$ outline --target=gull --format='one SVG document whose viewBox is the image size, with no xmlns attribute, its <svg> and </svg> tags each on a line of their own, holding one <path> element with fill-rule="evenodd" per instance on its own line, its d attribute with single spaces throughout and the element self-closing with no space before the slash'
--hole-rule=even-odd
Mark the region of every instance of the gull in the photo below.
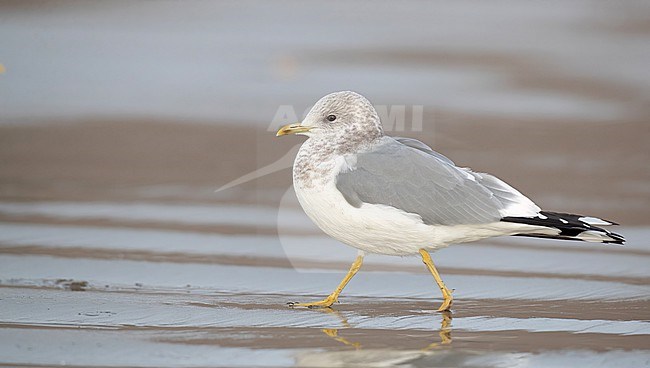
<svg viewBox="0 0 650 368">
<path fill-rule="evenodd" d="M 452 293 L 445 285 L 429 254 L 453 244 L 470 242 L 492 237 L 510 235 L 605 243 L 624 244 L 625 237 L 598 227 L 617 224 L 595 217 L 545 211 L 521 193 L 495 176 L 456 166 L 452 161 L 418 140 L 385 135 L 378 115 L 372 104 L 360 94 L 348 91 L 327 94 L 316 103 L 301 123 L 284 125 L 277 132 L 277 136 L 295 134 L 309 137 L 298 150 L 293 166 L 293 182 L 295 193 L 305 213 L 325 233 L 343 243 L 358 249 L 358 254 L 347 274 L 335 290 L 321 301 L 288 304 L 293 307 L 326 308 L 335 303 L 345 286 L 360 269 L 366 253 L 400 256 L 420 256 L 442 292 L 443 301 L 438 311 L 449 311 L 453 303 Z"/>
</svg>

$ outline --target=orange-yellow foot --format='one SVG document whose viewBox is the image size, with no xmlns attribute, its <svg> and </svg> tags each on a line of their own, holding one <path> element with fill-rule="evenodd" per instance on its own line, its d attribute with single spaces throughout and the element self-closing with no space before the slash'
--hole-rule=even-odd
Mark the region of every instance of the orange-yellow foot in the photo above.
<svg viewBox="0 0 650 368">
<path fill-rule="evenodd" d="M 292 308 L 296 307 L 317 308 L 328 308 L 337 301 L 337 298 L 330 295 L 326 298 L 320 301 L 314 302 L 301 303 L 295 302 L 288 302 L 287 305 Z"/>
<path fill-rule="evenodd" d="M 453 303 L 453 299 L 451 295 L 451 293 L 450 293 L 444 297 L 444 300 L 440 307 L 439 307 L 437 311 L 440 312 L 447 312 L 451 310 L 451 307 Z"/>
</svg>

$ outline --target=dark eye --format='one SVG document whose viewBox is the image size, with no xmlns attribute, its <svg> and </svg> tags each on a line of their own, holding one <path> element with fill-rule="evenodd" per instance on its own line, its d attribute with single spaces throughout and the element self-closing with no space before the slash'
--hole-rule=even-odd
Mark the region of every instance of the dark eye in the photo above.
<svg viewBox="0 0 650 368">
<path fill-rule="evenodd" d="M 334 115 L 328 115 L 327 118 L 328 121 L 332 122 L 336 120 L 336 116 Z"/>
</svg>

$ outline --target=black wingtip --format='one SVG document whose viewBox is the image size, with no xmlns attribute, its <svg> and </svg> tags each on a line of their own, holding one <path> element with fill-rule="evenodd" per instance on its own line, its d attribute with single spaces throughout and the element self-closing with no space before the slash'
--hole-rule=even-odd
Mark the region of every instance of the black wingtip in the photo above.
<svg viewBox="0 0 650 368">
<path fill-rule="evenodd" d="M 608 232 L 607 235 L 614 240 L 610 241 L 605 241 L 605 243 L 609 243 L 613 244 L 624 245 L 626 241 L 626 239 L 621 235 L 616 233 L 610 232 Z"/>
<path fill-rule="evenodd" d="M 558 234 L 538 233 L 524 233 L 516 235 L 523 236 L 582 241 L 597 242 L 609 244 L 613 244 L 624 245 L 626 239 L 621 235 L 609 231 L 594 225 L 601 225 L 591 219 L 608 223 L 602 225 L 619 225 L 614 222 L 593 217 L 564 213 L 541 211 L 538 216 L 532 217 L 505 217 L 500 221 L 510 222 L 543 227 L 559 230 Z M 591 236 L 598 234 L 595 238 Z"/>
</svg>

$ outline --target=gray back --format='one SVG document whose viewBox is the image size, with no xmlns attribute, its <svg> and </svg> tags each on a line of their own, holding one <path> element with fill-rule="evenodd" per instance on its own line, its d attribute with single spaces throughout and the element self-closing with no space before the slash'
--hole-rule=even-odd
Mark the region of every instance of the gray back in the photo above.
<svg viewBox="0 0 650 368">
<path fill-rule="evenodd" d="M 356 154 L 356 169 L 340 173 L 337 178 L 336 187 L 350 204 L 359 208 L 363 203 L 388 205 L 410 213 L 418 214 L 427 225 L 454 225 L 487 223 L 499 221 L 501 217 L 500 211 L 504 206 L 489 189 L 479 183 L 476 176 L 469 172 L 454 166 L 451 160 L 435 152 L 419 141 L 411 140 L 420 144 L 413 148 L 414 142 L 406 145 L 395 139 L 385 136 L 382 143 L 369 152 Z"/>
</svg>

